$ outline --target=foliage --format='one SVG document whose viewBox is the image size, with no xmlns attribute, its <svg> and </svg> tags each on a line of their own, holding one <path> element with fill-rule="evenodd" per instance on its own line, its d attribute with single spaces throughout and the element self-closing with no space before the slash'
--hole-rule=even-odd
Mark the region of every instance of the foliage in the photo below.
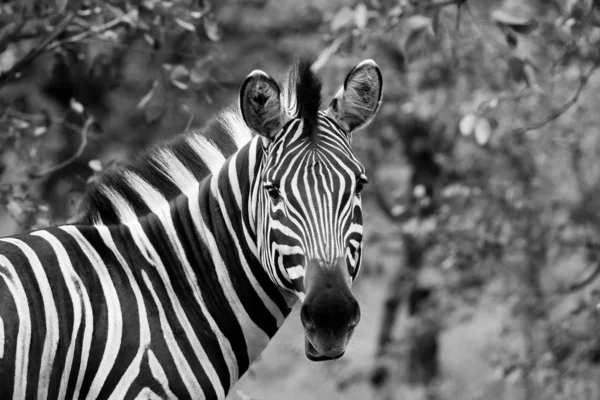
<svg viewBox="0 0 600 400">
<path fill-rule="evenodd" d="M 161 122 L 172 106 L 167 99 L 181 91 L 192 97 L 208 83 L 212 83 L 210 73 L 211 55 L 209 49 L 201 50 L 204 43 L 220 41 L 222 33 L 214 15 L 215 7 L 208 1 L 177 0 L 168 2 L 151 0 L 139 2 L 119 1 L 58 1 L 54 2 L 7 1 L 0 6 L 0 82 L 3 135 L 2 158 L 8 165 L 15 156 L 20 162 L 20 168 L 5 173 L 0 200 L 23 229 L 48 224 L 48 205 L 43 205 L 40 213 L 34 204 L 72 196 L 69 207 L 54 207 L 54 220 L 60 220 L 73 215 L 79 195 L 104 167 L 98 160 L 85 161 L 102 147 L 101 135 L 106 134 L 104 125 L 110 116 L 110 92 L 133 83 L 143 93 L 136 101 L 135 113 L 143 118 L 139 122 L 151 127 Z M 158 67 L 151 72 L 135 75 L 135 71 L 129 71 L 135 51 L 149 56 L 144 60 Z M 194 116 L 186 103 L 177 105 L 179 114 L 184 114 L 189 128 Z M 52 186 L 65 179 L 72 181 L 63 185 L 60 193 L 51 195 Z M 64 151 L 49 151 L 55 144 L 64 147 Z M 77 178 L 73 181 L 73 172 L 77 172 Z"/>
<path fill-rule="evenodd" d="M 545 382 L 538 379 L 542 370 L 553 375 L 553 382 L 568 378 L 564 370 L 587 363 L 590 371 L 596 368 L 588 356 L 597 352 L 592 348 L 565 358 L 557 357 L 553 339 L 571 316 L 554 317 L 552 310 L 574 292 L 581 292 L 586 312 L 596 316 L 595 303 L 584 290 L 597 277 L 600 266 L 596 260 L 600 228 L 594 216 L 577 217 L 590 190 L 597 195 L 596 186 L 588 188 L 582 175 L 581 133 L 571 130 L 563 132 L 555 121 L 573 110 L 600 63 L 600 5 L 590 1 L 570 1 L 562 7 L 509 1 L 491 7 L 464 1 L 430 1 L 426 2 L 391 2 L 388 9 L 384 5 L 373 13 L 372 31 L 360 30 L 355 21 L 350 34 L 361 41 L 364 36 L 383 38 L 392 58 L 403 65 L 402 70 L 419 72 L 413 74 L 421 91 L 443 91 L 456 105 L 441 134 L 432 126 L 426 130 L 396 118 L 399 144 L 416 177 L 420 171 L 433 170 L 426 164 L 438 158 L 440 172 L 420 181 L 413 179 L 404 199 L 410 202 L 425 192 L 437 206 L 432 225 L 411 222 L 416 216 L 414 207 L 399 208 L 377 187 L 376 198 L 388 217 L 398 222 L 405 235 L 428 238 L 425 247 L 431 264 L 442 266 L 444 301 L 452 311 L 452 302 L 468 303 L 477 287 L 481 296 L 494 277 L 509 277 L 519 283 L 504 288 L 505 297 L 517 296 L 520 302 L 513 315 L 525 340 L 522 347 L 493 362 L 509 376 L 515 368 L 522 374 L 525 399 L 544 398 Z M 581 282 L 549 282 L 555 264 L 574 251 L 583 253 L 591 262 L 593 271 Z M 567 165 L 581 200 L 560 198 L 548 185 L 561 185 L 546 170 L 548 154 L 569 158 Z M 416 111 L 421 118 L 439 120 L 445 111 L 431 107 L 424 112 Z M 415 129 L 423 141 L 417 158 L 410 154 Z M 377 150 L 376 160 L 390 148 L 388 138 L 382 138 L 383 146 Z M 444 78 L 429 83 L 429 70 L 434 69 Z M 400 107 L 414 109 L 419 100 L 416 93 L 411 102 Z M 465 97 L 461 83 L 468 85 L 470 94 Z M 439 73 L 445 65 L 451 76 Z M 405 251 L 410 251 L 410 242 L 405 242 Z M 590 335 L 592 326 L 582 329 Z M 464 73 L 473 75 L 464 82 Z"/>
<path fill-rule="evenodd" d="M 600 3 L 596 0 L 541 1 L 387 0 L 312 3 L 251 1 L 219 2 L 183 0 L 161 1 L 35 1 L 11 0 L 0 4 L 0 201 L 5 211 L 0 221 L 3 235 L 71 218 L 88 183 L 147 144 L 201 123 L 195 115 L 209 114 L 231 98 L 241 78 L 259 59 L 261 68 L 293 58 L 302 49 L 320 49 L 312 68 L 333 74 L 358 58 L 372 56 L 385 66 L 385 95 L 381 113 L 369 128 L 369 135 L 355 136 L 355 145 L 371 171 L 371 188 L 365 191 L 366 208 L 377 209 L 395 227 L 408 255 L 392 274 L 390 287 L 400 305 L 412 286 L 432 286 L 433 309 L 422 321 L 436 320 L 434 333 L 457 322 L 453 319 L 466 310 L 474 311 L 493 285 L 501 281 L 500 301 L 512 305 L 506 335 L 490 348 L 489 362 L 506 382 L 517 376 L 527 399 L 544 398 L 545 390 L 555 390 L 561 384 L 587 384 L 598 360 L 596 279 L 599 274 L 600 220 L 597 215 L 599 171 L 595 88 L 600 84 L 596 72 L 600 59 Z M 388 355 L 397 366 L 406 354 L 391 346 Z M 378 363 L 366 380 L 388 376 Z M 366 256 L 366 275 L 382 269 Z M 420 262 L 410 264 L 410 251 L 417 249 Z M 376 231 L 369 236 L 372 244 L 385 240 Z M 416 317 L 407 324 L 418 331 Z M 434 284 L 421 282 L 433 274 Z"/>
</svg>

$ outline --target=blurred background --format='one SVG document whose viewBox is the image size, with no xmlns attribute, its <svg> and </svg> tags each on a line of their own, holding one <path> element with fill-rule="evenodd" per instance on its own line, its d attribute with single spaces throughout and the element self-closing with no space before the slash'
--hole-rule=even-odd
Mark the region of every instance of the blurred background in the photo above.
<svg viewBox="0 0 600 400">
<path fill-rule="evenodd" d="M 365 58 L 374 58 L 384 72 L 384 103 L 376 119 L 367 129 L 354 135 L 353 146 L 371 178 L 363 196 L 366 231 L 362 271 L 354 286 L 364 314 L 346 356 L 334 362 L 312 363 L 305 358 L 299 314 L 295 311 L 260 359 L 234 388 L 228 399 L 517 399 L 600 399 L 600 211 L 600 73 L 595 73 L 600 61 L 600 0 L 317 0 L 307 1 L 287 0 L 0 0 L 0 235 L 7 235 L 73 219 L 87 186 L 109 169 L 116 168 L 141 149 L 191 128 L 199 127 L 224 106 L 236 101 L 241 80 L 257 67 L 277 77 L 298 57 L 312 57 L 325 82 L 324 106 L 352 67 Z"/>
</svg>

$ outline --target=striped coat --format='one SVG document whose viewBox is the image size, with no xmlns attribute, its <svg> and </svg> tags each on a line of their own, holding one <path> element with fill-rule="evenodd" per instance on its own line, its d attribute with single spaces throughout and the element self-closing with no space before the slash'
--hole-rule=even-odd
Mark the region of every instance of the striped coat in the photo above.
<svg viewBox="0 0 600 400">
<path fill-rule="evenodd" d="M 120 225 L 74 225 L 51 228 L 0 240 L 0 291 L 3 295 L 0 312 L 3 341 L 0 375 L 5 376 L 14 370 L 16 380 L 0 384 L 0 398 L 9 398 L 13 391 L 23 394 L 19 398 L 41 397 L 50 398 L 135 398 L 141 391 L 152 392 L 162 398 L 203 398 L 221 398 L 266 346 L 289 312 L 289 301 L 272 282 L 245 242 L 236 237 L 230 216 L 220 213 L 220 205 L 235 195 L 227 178 L 229 169 L 223 168 L 221 173 L 199 185 L 196 197 L 180 196 L 166 209 L 142 218 L 133 217 Z M 241 161 L 239 168 L 247 170 L 251 152 L 262 154 L 255 140 L 228 162 Z M 8 324 L 16 314 L 20 316 L 18 324 Z M 220 186 L 214 194 L 211 185 Z M 233 268 L 241 265 L 242 273 Z M 126 215 L 127 207 L 119 209 Z M 46 388 L 36 394 L 36 389 Z"/>
<path fill-rule="evenodd" d="M 349 286 L 360 265 L 362 234 L 360 195 L 365 172 L 348 145 L 351 131 L 371 120 L 381 100 L 381 73 L 372 61 L 359 64 L 350 74 L 330 109 L 318 113 L 320 83 L 304 62 L 293 67 L 282 90 L 264 72 L 253 72 L 241 86 L 240 111 L 225 111 L 201 132 L 186 134 L 167 144 L 156 147 L 120 171 L 103 178 L 89 193 L 83 218 L 76 224 L 49 228 L 0 239 L 0 399 L 136 399 L 157 398 L 222 399 L 265 348 L 298 298 L 303 301 L 301 318 L 306 330 L 306 356 L 315 361 L 341 357 L 359 319 L 358 306 Z M 297 171 L 314 176 L 312 156 L 296 165 L 281 161 L 291 149 L 299 154 L 306 145 L 331 171 L 319 170 L 324 183 L 301 177 Z M 322 191 L 322 184 L 333 192 L 321 199 L 304 221 L 290 218 L 298 202 L 314 190 Z M 298 244 L 306 225 L 322 243 L 337 243 L 329 247 L 308 239 Z M 307 193 L 295 199 L 281 200 L 288 183 L 290 193 Z M 326 214 L 336 221 L 335 227 L 317 216 Z M 319 247 L 331 253 L 316 259 Z M 285 185 L 280 175 L 296 177 Z M 336 216 L 330 208 L 333 204 L 342 211 Z"/>
</svg>

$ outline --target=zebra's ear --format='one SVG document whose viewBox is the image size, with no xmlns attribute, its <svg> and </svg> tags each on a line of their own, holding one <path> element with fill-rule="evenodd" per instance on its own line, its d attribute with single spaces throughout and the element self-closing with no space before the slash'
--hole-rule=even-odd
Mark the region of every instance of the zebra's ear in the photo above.
<svg viewBox="0 0 600 400">
<path fill-rule="evenodd" d="M 368 125 L 375 115 L 381 103 L 382 93 L 382 74 L 377 64 L 372 60 L 368 59 L 361 62 L 354 69 L 350 71 L 345 80 L 343 86 L 338 92 L 330 105 L 330 110 L 340 123 L 351 132 L 363 128 Z"/>
<path fill-rule="evenodd" d="M 280 93 L 280 89 L 276 82 L 268 75 L 264 72 L 259 70 L 254 70 L 244 81 L 240 90 L 240 107 L 243 119 L 248 126 L 255 132 L 270 139 L 280 129 L 283 124 L 283 114 L 281 108 Z"/>
</svg>

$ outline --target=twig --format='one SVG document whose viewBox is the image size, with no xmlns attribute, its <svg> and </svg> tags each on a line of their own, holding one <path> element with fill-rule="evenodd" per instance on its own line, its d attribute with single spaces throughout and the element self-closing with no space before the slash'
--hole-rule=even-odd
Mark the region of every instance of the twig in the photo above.
<svg viewBox="0 0 600 400">
<path fill-rule="evenodd" d="M 562 290 L 561 293 L 564 294 L 571 292 L 579 291 L 590 284 L 595 281 L 598 276 L 600 276 L 600 262 L 597 262 L 594 271 L 587 277 L 581 281 L 570 285 L 570 286 Z"/>
<path fill-rule="evenodd" d="M 81 126 L 68 122 L 63 118 L 56 117 L 49 115 L 41 115 L 29 113 L 24 112 L 16 110 L 12 108 L 7 108 L 5 113 L 0 119 L 7 116 L 14 117 L 20 119 L 29 121 L 35 123 L 44 123 L 45 121 L 49 121 L 62 126 L 74 132 L 80 132 Z M 101 136 L 92 132 L 88 132 L 88 138 L 99 140 Z"/>
<path fill-rule="evenodd" d="M 458 2 L 460 3 L 456 3 L 456 10 L 457 16 L 456 14 L 455 29 L 457 35 L 458 35 L 460 30 L 461 17 L 462 13 L 461 14 L 462 8 L 466 3 L 467 2 Z"/>
<path fill-rule="evenodd" d="M 89 129 L 94 122 L 93 118 L 89 117 L 86 121 L 81 131 L 81 142 L 79 147 L 75 154 L 68 159 L 60 163 L 40 172 L 31 172 L 29 175 L 30 178 L 36 179 L 41 178 L 57 171 L 71 164 L 77 160 L 81 156 L 87 145 L 88 139 L 88 133 Z"/>
<path fill-rule="evenodd" d="M 566 45 L 564 50 L 561 55 L 554 60 L 551 65 L 552 72 L 556 66 L 563 62 L 566 56 L 574 49 L 578 49 L 579 45 L 578 44 L 579 40 L 584 36 L 585 29 L 581 29 L 576 36 L 571 36 L 569 41 Z M 578 24 L 585 26 L 589 23 L 594 11 L 594 7 L 592 5 L 580 20 Z M 587 43 L 589 44 L 589 36 L 587 36 Z M 559 13 L 563 13 L 560 10 Z"/>
<path fill-rule="evenodd" d="M 580 96 L 594 72 L 597 70 L 599 62 L 597 60 L 584 75 L 580 76 L 580 81 L 576 91 L 571 98 L 544 119 L 524 127 L 515 129 L 512 134 L 523 134 L 529 131 L 539 129 L 559 117 L 572 107 L 578 101 Z"/>
<path fill-rule="evenodd" d="M 560 237 L 556 239 L 558 246 L 571 249 L 584 247 L 588 250 L 596 252 L 600 252 L 600 243 L 589 240 L 566 240 Z"/>
<path fill-rule="evenodd" d="M 93 26 L 88 30 L 72 36 L 63 40 L 59 41 L 48 47 L 48 50 L 53 50 L 53 49 L 68 43 L 76 43 L 82 41 L 90 36 L 98 34 L 113 28 L 126 20 L 130 18 L 137 12 L 133 10 L 116 18 L 103 25 L 95 27 Z"/>
<path fill-rule="evenodd" d="M 432 1 L 432 2 L 431 6 L 439 8 L 451 5 L 457 5 L 457 7 L 461 7 L 463 5 L 468 1 L 466 0 L 440 0 L 436 1 Z"/>
<path fill-rule="evenodd" d="M 73 16 L 73 13 L 68 13 L 55 27 L 53 31 L 49 33 L 47 37 L 43 40 L 34 48 L 27 53 L 22 59 L 17 62 L 8 70 L 0 74 L 0 87 L 4 84 L 13 79 L 36 58 L 42 53 L 52 48 L 51 44 L 66 28 L 69 24 Z"/>
<path fill-rule="evenodd" d="M 327 62 L 330 58 L 332 56 L 337 53 L 340 47 L 350 36 L 346 34 L 336 38 L 331 44 L 322 51 L 318 57 L 311 66 L 311 69 L 316 72 L 322 69 Z"/>
<path fill-rule="evenodd" d="M 190 113 L 188 121 L 184 130 L 184 132 L 186 132 L 190 130 L 192 123 L 194 119 L 194 114 L 192 113 Z"/>
</svg>

